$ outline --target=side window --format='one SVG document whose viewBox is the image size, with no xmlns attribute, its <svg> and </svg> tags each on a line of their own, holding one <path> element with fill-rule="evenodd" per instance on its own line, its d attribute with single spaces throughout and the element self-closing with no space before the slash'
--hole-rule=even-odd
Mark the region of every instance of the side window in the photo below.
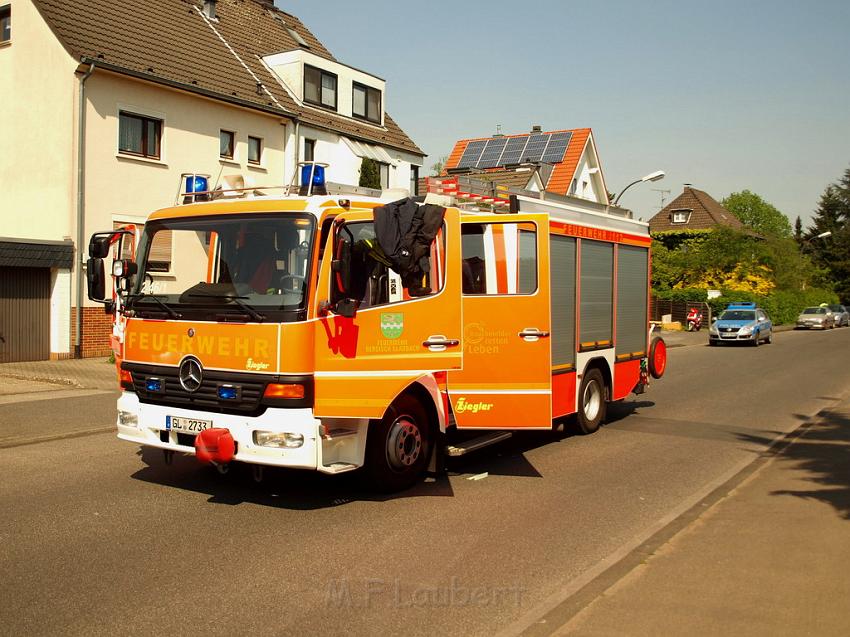
<svg viewBox="0 0 850 637">
<path fill-rule="evenodd" d="M 537 230 L 535 225 L 530 223 L 491 223 L 481 224 L 469 223 L 462 226 L 462 271 L 463 293 L 467 295 L 520 295 L 533 294 L 537 289 Z"/>
<path fill-rule="evenodd" d="M 413 292 L 404 285 L 401 275 L 391 269 L 389 260 L 378 243 L 373 222 L 349 222 L 338 229 L 335 237 L 334 258 L 339 259 L 341 254 L 347 255 L 349 279 L 347 295 L 340 293 L 338 284 L 334 286 L 334 300 L 340 300 L 343 295 L 358 301 L 359 309 L 395 303 L 408 300 L 417 296 L 423 296 L 421 289 Z M 429 270 L 422 282 L 422 288 L 431 290 L 425 296 L 432 295 L 439 292 L 443 286 L 443 266 L 445 250 L 444 235 L 441 230 L 432 244 L 428 258 Z"/>
</svg>

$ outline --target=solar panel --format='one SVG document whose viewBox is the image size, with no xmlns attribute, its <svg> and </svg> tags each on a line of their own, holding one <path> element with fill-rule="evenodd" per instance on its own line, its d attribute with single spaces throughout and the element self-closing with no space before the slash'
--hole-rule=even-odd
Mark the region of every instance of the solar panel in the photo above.
<svg viewBox="0 0 850 637">
<path fill-rule="evenodd" d="M 513 137 L 509 139 L 500 160 L 500 165 L 506 165 L 519 163 L 523 150 L 528 140 L 528 136 L 521 136 L 517 137 Z"/>
<path fill-rule="evenodd" d="M 563 161 L 566 150 L 572 137 L 571 133 L 567 132 L 565 133 L 557 133 L 552 135 L 542 157 L 542 161 L 548 163 L 558 163 Z"/>
<path fill-rule="evenodd" d="M 486 147 L 482 154 L 477 166 L 480 168 L 493 168 L 501 165 L 499 160 L 507 143 L 507 138 L 503 137 L 489 139 Z"/>
<path fill-rule="evenodd" d="M 542 133 L 509 137 L 497 137 L 469 142 L 456 168 L 477 168 L 486 169 L 527 162 L 560 163 L 563 159 L 572 137 L 571 131 L 550 134 Z"/>
<path fill-rule="evenodd" d="M 522 154 L 522 161 L 536 162 L 541 160 L 549 140 L 550 135 L 540 134 L 534 134 L 529 136 L 528 142 Z"/>
<path fill-rule="evenodd" d="M 488 139 L 481 141 L 473 141 L 468 144 L 456 168 L 469 168 L 476 167 L 480 159 L 481 155 L 487 144 Z"/>
</svg>

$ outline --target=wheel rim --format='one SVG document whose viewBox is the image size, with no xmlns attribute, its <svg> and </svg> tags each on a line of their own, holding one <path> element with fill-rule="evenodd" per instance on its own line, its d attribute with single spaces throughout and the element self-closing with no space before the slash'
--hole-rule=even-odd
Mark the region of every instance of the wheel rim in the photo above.
<svg viewBox="0 0 850 637">
<path fill-rule="evenodd" d="M 408 416 L 401 416 L 393 423 L 387 438 L 386 454 L 389 465 L 396 471 L 402 471 L 414 465 L 422 454 L 422 436 L 419 428 L 414 420 Z"/>
<path fill-rule="evenodd" d="M 583 396 L 583 412 L 586 419 L 591 422 L 595 420 L 599 413 L 602 401 L 602 394 L 600 386 L 596 380 L 592 380 L 586 385 Z"/>
</svg>

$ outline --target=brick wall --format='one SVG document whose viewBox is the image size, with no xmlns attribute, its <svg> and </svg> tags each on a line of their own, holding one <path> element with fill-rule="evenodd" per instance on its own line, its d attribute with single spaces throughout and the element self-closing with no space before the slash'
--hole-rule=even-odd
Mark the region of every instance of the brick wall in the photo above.
<svg viewBox="0 0 850 637">
<path fill-rule="evenodd" d="M 112 331 L 113 316 L 104 312 L 102 306 L 96 307 L 84 307 L 81 334 L 82 342 L 81 353 L 82 358 L 109 356 L 112 352 L 110 345 L 110 338 Z M 71 342 L 76 345 L 75 334 L 76 308 L 71 307 Z"/>
</svg>

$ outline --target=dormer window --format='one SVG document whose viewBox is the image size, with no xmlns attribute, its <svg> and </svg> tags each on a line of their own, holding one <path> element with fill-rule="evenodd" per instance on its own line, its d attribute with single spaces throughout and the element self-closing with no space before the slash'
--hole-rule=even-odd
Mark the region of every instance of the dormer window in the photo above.
<svg viewBox="0 0 850 637">
<path fill-rule="evenodd" d="M 338 102 L 337 99 L 337 89 L 338 79 L 336 75 L 305 64 L 304 71 L 304 101 L 308 103 L 313 104 L 336 111 Z"/>
<path fill-rule="evenodd" d="M 671 214 L 671 219 L 672 223 L 677 224 L 683 224 L 687 222 L 692 211 L 688 209 L 682 209 L 678 210 L 673 210 Z"/>
<path fill-rule="evenodd" d="M 354 117 L 364 119 L 376 123 L 381 123 L 381 91 L 355 82 L 353 85 L 353 105 L 352 112 Z"/>
</svg>

